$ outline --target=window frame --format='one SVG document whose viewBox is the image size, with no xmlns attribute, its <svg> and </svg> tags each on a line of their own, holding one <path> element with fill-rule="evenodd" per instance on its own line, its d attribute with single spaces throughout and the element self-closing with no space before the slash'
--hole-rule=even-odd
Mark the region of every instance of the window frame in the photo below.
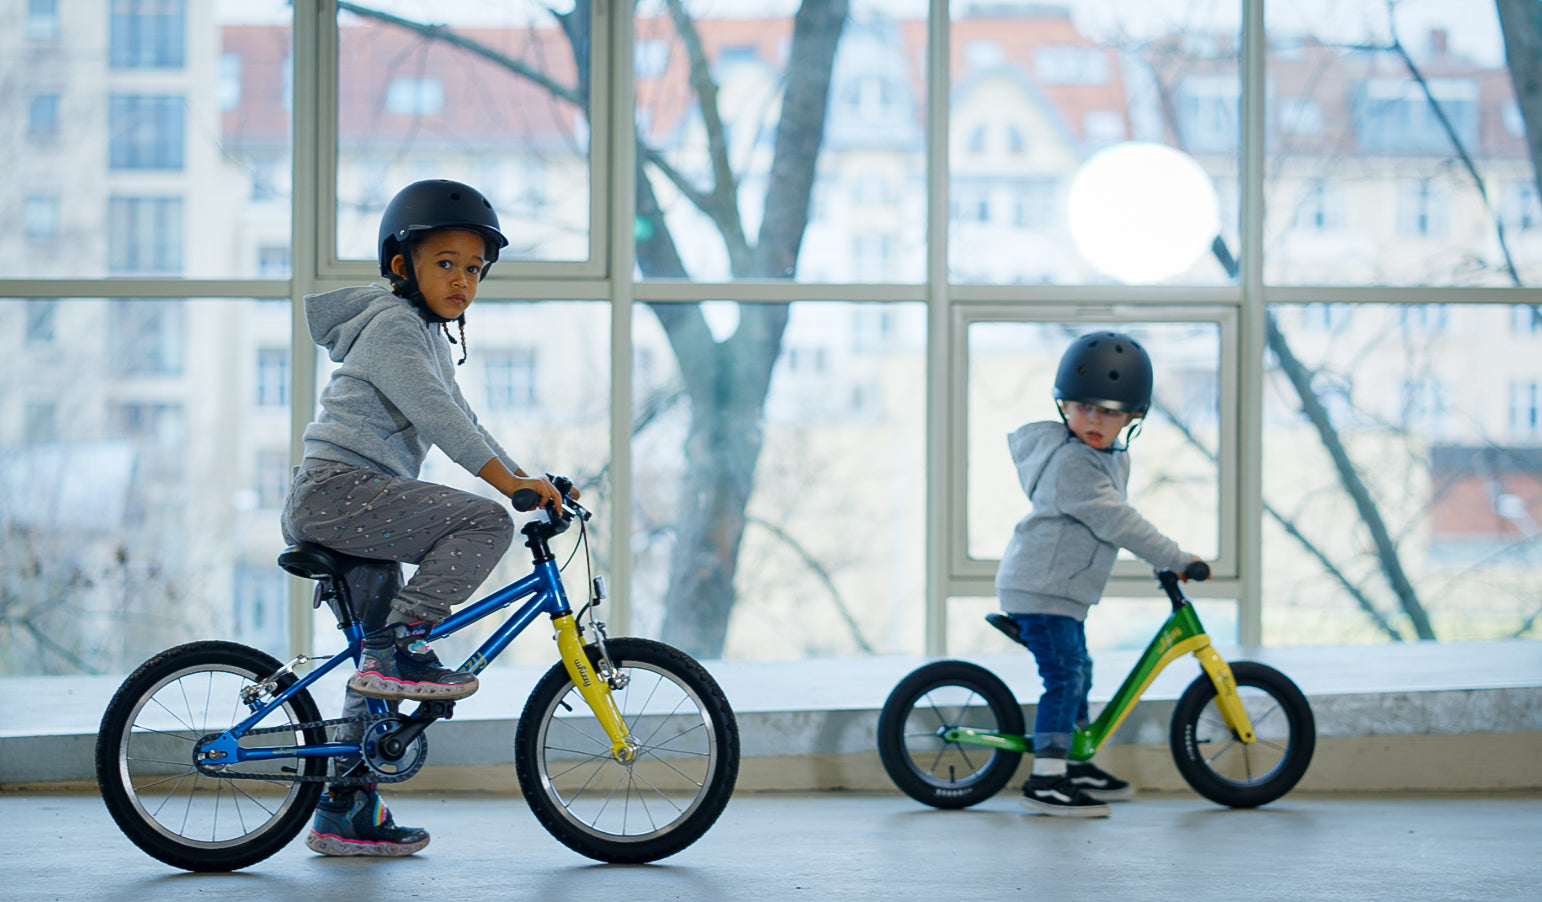
<svg viewBox="0 0 1542 902">
<path fill-rule="evenodd" d="M 1217 466 L 1218 485 L 1217 532 L 1219 555 L 1211 563 L 1214 576 L 1200 594 L 1234 597 L 1239 589 L 1238 525 L 1241 515 L 1241 491 L 1236 453 L 1241 433 L 1239 406 L 1240 365 L 1237 352 L 1241 319 L 1239 307 L 1228 303 L 1092 305 L 1045 304 L 1028 307 L 1012 304 L 955 303 L 951 310 L 947 418 L 949 474 L 947 483 L 948 511 L 946 596 L 952 598 L 994 596 L 994 574 L 999 559 L 971 557 L 968 546 L 969 372 L 968 337 L 971 325 L 993 323 L 1083 323 L 1087 329 L 1118 328 L 1119 322 L 1180 323 L 1206 323 L 1215 325 L 1219 333 L 1218 388 L 1219 442 Z M 1142 596 L 1150 592 L 1149 567 L 1135 560 L 1117 562 L 1107 594 Z"/>
</svg>

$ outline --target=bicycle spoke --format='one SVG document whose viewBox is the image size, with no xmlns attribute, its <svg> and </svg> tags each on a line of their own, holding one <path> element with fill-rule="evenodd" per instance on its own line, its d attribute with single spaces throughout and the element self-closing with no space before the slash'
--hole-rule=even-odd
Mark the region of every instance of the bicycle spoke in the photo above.
<svg viewBox="0 0 1542 902">
<path fill-rule="evenodd" d="M 647 738 L 639 741 L 643 744 L 647 744 L 663 727 L 669 718 L 677 716 L 687 700 L 683 695 L 671 711 L 661 717 L 658 724 Z M 651 695 L 649 700 L 651 703 Z"/>
<path fill-rule="evenodd" d="M 683 812 L 684 808 L 674 804 L 669 795 L 660 789 L 647 779 L 646 775 L 633 771 L 632 776 L 634 780 L 640 782 L 653 792 L 658 798 L 675 809 L 676 814 Z M 646 801 L 639 792 L 638 796 L 639 802 L 643 805 L 645 813 L 649 815 L 650 824 L 656 829 L 657 825 L 647 807 Z M 698 787 L 702 785 L 686 779 Z"/>
<path fill-rule="evenodd" d="M 698 789 L 701 789 L 704 785 L 704 781 L 699 781 L 682 771 L 670 761 L 653 754 L 651 752 L 647 755 L 657 761 L 675 773 Z M 648 782 L 645 776 L 638 774 L 637 778 L 642 780 Z M 653 786 L 649 783 L 650 788 Z"/>
<path fill-rule="evenodd" d="M 598 770 L 611 760 L 610 755 L 586 755 L 583 759 L 562 770 L 550 773 L 551 778 L 556 779 L 564 776 L 590 764 L 595 764 Z M 548 747 L 548 751 L 574 751 L 555 747 Z"/>
<path fill-rule="evenodd" d="M 668 748 L 668 744 L 690 734 L 705 731 L 708 726 L 704 723 L 699 722 L 683 729 L 675 734 L 660 742 L 651 742 L 651 735 L 648 741 L 639 742 L 639 746 L 643 748 L 656 749 Z M 657 728 L 654 732 L 658 732 Z"/>
<path fill-rule="evenodd" d="M 1235 740 L 1228 739 L 1214 754 L 1209 757 L 1204 759 L 1205 763 L 1213 767 L 1216 760 L 1221 756 L 1238 744 Z"/>
<path fill-rule="evenodd" d="M 564 774 L 574 772 L 587 765 L 594 764 L 594 771 L 572 793 L 569 799 L 569 803 L 575 802 L 582 797 L 592 783 L 598 778 L 605 768 L 607 760 L 603 758 L 594 758 L 589 761 L 581 762 L 563 772 Z M 553 774 L 553 778 L 559 775 Z"/>
</svg>

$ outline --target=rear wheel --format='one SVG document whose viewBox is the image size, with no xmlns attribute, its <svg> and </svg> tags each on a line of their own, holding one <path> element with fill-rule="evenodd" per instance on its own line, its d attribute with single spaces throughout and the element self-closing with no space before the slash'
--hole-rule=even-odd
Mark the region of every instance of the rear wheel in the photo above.
<svg viewBox="0 0 1542 902">
<path fill-rule="evenodd" d="M 561 664 L 554 665 L 531 692 L 518 725 L 515 742 L 516 771 L 525 798 L 539 822 L 558 840 L 580 854 L 609 863 L 643 863 L 673 855 L 700 838 L 724 810 L 735 784 L 739 765 L 739 738 L 735 718 L 724 693 L 706 670 L 686 653 L 649 639 L 619 638 L 605 642 L 612 663 L 629 679 L 625 687 L 611 692 L 626 725 L 639 747 L 631 762 L 620 762 L 610 753 L 611 741 Z M 596 646 L 586 647 L 592 662 L 599 660 Z"/>
<path fill-rule="evenodd" d="M 921 667 L 904 678 L 890 694 L 879 716 L 878 746 L 882 763 L 894 784 L 913 799 L 934 807 L 948 809 L 972 806 L 993 796 L 1010 780 L 1018 767 L 1021 753 L 946 741 L 942 735 L 953 727 L 969 727 L 984 731 L 1021 735 L 1025 726 L 1022 710 L 1008 687 L 989 670 L 964 661 L 940 661 Z"/>
<path fill-rule="evenodd" d="M 1185 691 L 1175 706 L 1171 725 L 1170 744 L 1177 768 L 1192 788 L 1213 802 L 1232 807 L 1254 807 L 1274 801 L 1292 789 L 1304 775 L 1315 749 L 1315 722 L 1305 695 L 1286 675 L 1270 667 L 1252 661 L 1230 664 L 1240 699 L 1249 717 L 1256 740 L 1245 744 L 1226 723 L 1216 702 L 1216 688 L 1208 675 L 1201 675 Z"/>
<path fill-rule="evenodd" d="M 236 643 L 209 641 L 188 644 L 162 652 L 139 667 L 117 690 L 102 719 L 96 750 L 97 781 L 106 806 L 126 836 L 148 854 L 168 864 L 191 871 L 231 871 L 262 861 L 288 844 L 303 827 L 318 802 L 322 783 L 211 777 L 194 766 L 194 749 L 203 736 L 224 731 L 251 714 L 240 692 L 279 670 L 281 665 L 267 654 Z M 321 717 L 309 693 L 302 689 L 258 726 L 268 727 L 319 721 Z M 289 758 L 241 763 L 235 768 L 250 773 L 323 775 L 326 760 Z M 315 727 L 246 737 L 243 748 L 324 743 L 323 728 Z M 293 674 L 279 680 L 281 688 L 294 682 Z"/>
</svg>

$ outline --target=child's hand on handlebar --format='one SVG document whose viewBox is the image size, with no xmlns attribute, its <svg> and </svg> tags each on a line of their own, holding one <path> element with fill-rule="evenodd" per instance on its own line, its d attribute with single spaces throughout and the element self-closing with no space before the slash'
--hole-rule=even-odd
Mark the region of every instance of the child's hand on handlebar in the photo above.
<svg viewBox="0 0 1542 902">
<path fill-rule="evenodd" d="M 1180 580 L 1185 582 L 1191 580 L 1204 581 L 1210 577 L 1210 569 L 1207 563 L 1198 555 L 1192 557 L 1191 562 L 1178 574 Z"/>
<path fill-rule="evenodd" d="M 510 497 L 514 498 L 524 491 L 534 492 L 539 498 L 538 503 L 528 508 L 522 508 L 528 510 L 538 507 L 544 508 L 549 505 L 556 510 L 561 510 L 563 506 L 563 500 L 561 494 L 550 480 L 543 476 L 531 477 L 516 474 L 514 478 L 515 482 L 514 490 L 509 493 Z M 578 493 L 575 488 L 572 493 L 576 499 Z"/>
</svg>

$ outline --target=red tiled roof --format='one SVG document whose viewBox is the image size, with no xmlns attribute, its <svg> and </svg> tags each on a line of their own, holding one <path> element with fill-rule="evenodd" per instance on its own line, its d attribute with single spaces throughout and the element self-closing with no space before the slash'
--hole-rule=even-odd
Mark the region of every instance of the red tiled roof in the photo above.
<svg viewBox="0 0 1542 902">
<path fill-rule="evenodd" d="M 342 30 L 340 124 L 343 141 L 406 138 L 463 142 L 562 140 L 573 132 L 576 110 L 543 88 L 475 54 L 383 23 L 365 22 Z M 1085 113 L 1098 109 L 1127 114 L 1129 98 L 1114 51 L 1107 48 L 1109 80 L 1102 84 L 1044 84 L 1034 77 L 1034 53 L 1047 46 L 1095 47 L 1066 16 L 962 19 L 952 22 L 951 74 L 955 88 L 970 79 L 968 46 L 986 40 L 1000 48 L 1002 61 L 1019 69 L 1077 137 L 1083 137 Z M 1316 136 L 1288 136 L 1292 153 L 1355 153 L 1352 100 L 1354 87 L 1379 71 L 1399 80 L 1408 76 L 1395 57 L 1307 43 L 1291 53 L 1271 53 L 1268 71 L 1274 101 L 1310 96 L 1322 107 L 1323 126 Z M 289 28 L 273 26 L 229 26 L 223 29 L 225 50 L 242 58 L 242 87 L 239 107 L 223 115 L 227 140 L 281 140 L 287 136 L 289 112 L 282 98 L 282 68 L 289 49 Z M 647 133 L 653 140 L 670 134 L 691 115 L 694 102 L 683 46 L 667 16 L 637 21 L 636 41 L 667 41 L 669 50 L 663 70 L 635 82 L 639 108 L 648 111 Z M 1525 140 L 1506 131 L 1501 113 L 1512 94 L 1508 75 L 1504 69 L 1481 69 L 1451 55 L 1420 62 L 1426 78 L 1470 78 L 1479 89 L 1479 156 L 1525 156 Z M 576 86 L 572 53 L 556 25 L 533 29 L 457 29 L 457 33 L 537 67 L 563 86 Z M 700 20 L 696 23 L 709 56 L 716 61 L 728 49 L 750 52 L 774 68 L 782 68 L 793 25 L 790 17 Z M 443 110 L 432 116 L 394 115 L 386 109 L 386 88 L 393 78 L 437 78 L 444 90 Z M 926 23 L 918 20 L 897 21 L 912 89 L 919 98 L 925 95 Z M 1212 60 L 1184 58 L 1175 37 L 1168 58 L 1179 60 L 1177 72 L 1231 75 L 1237 71 L 1234 47 Z"/>
</svg>

